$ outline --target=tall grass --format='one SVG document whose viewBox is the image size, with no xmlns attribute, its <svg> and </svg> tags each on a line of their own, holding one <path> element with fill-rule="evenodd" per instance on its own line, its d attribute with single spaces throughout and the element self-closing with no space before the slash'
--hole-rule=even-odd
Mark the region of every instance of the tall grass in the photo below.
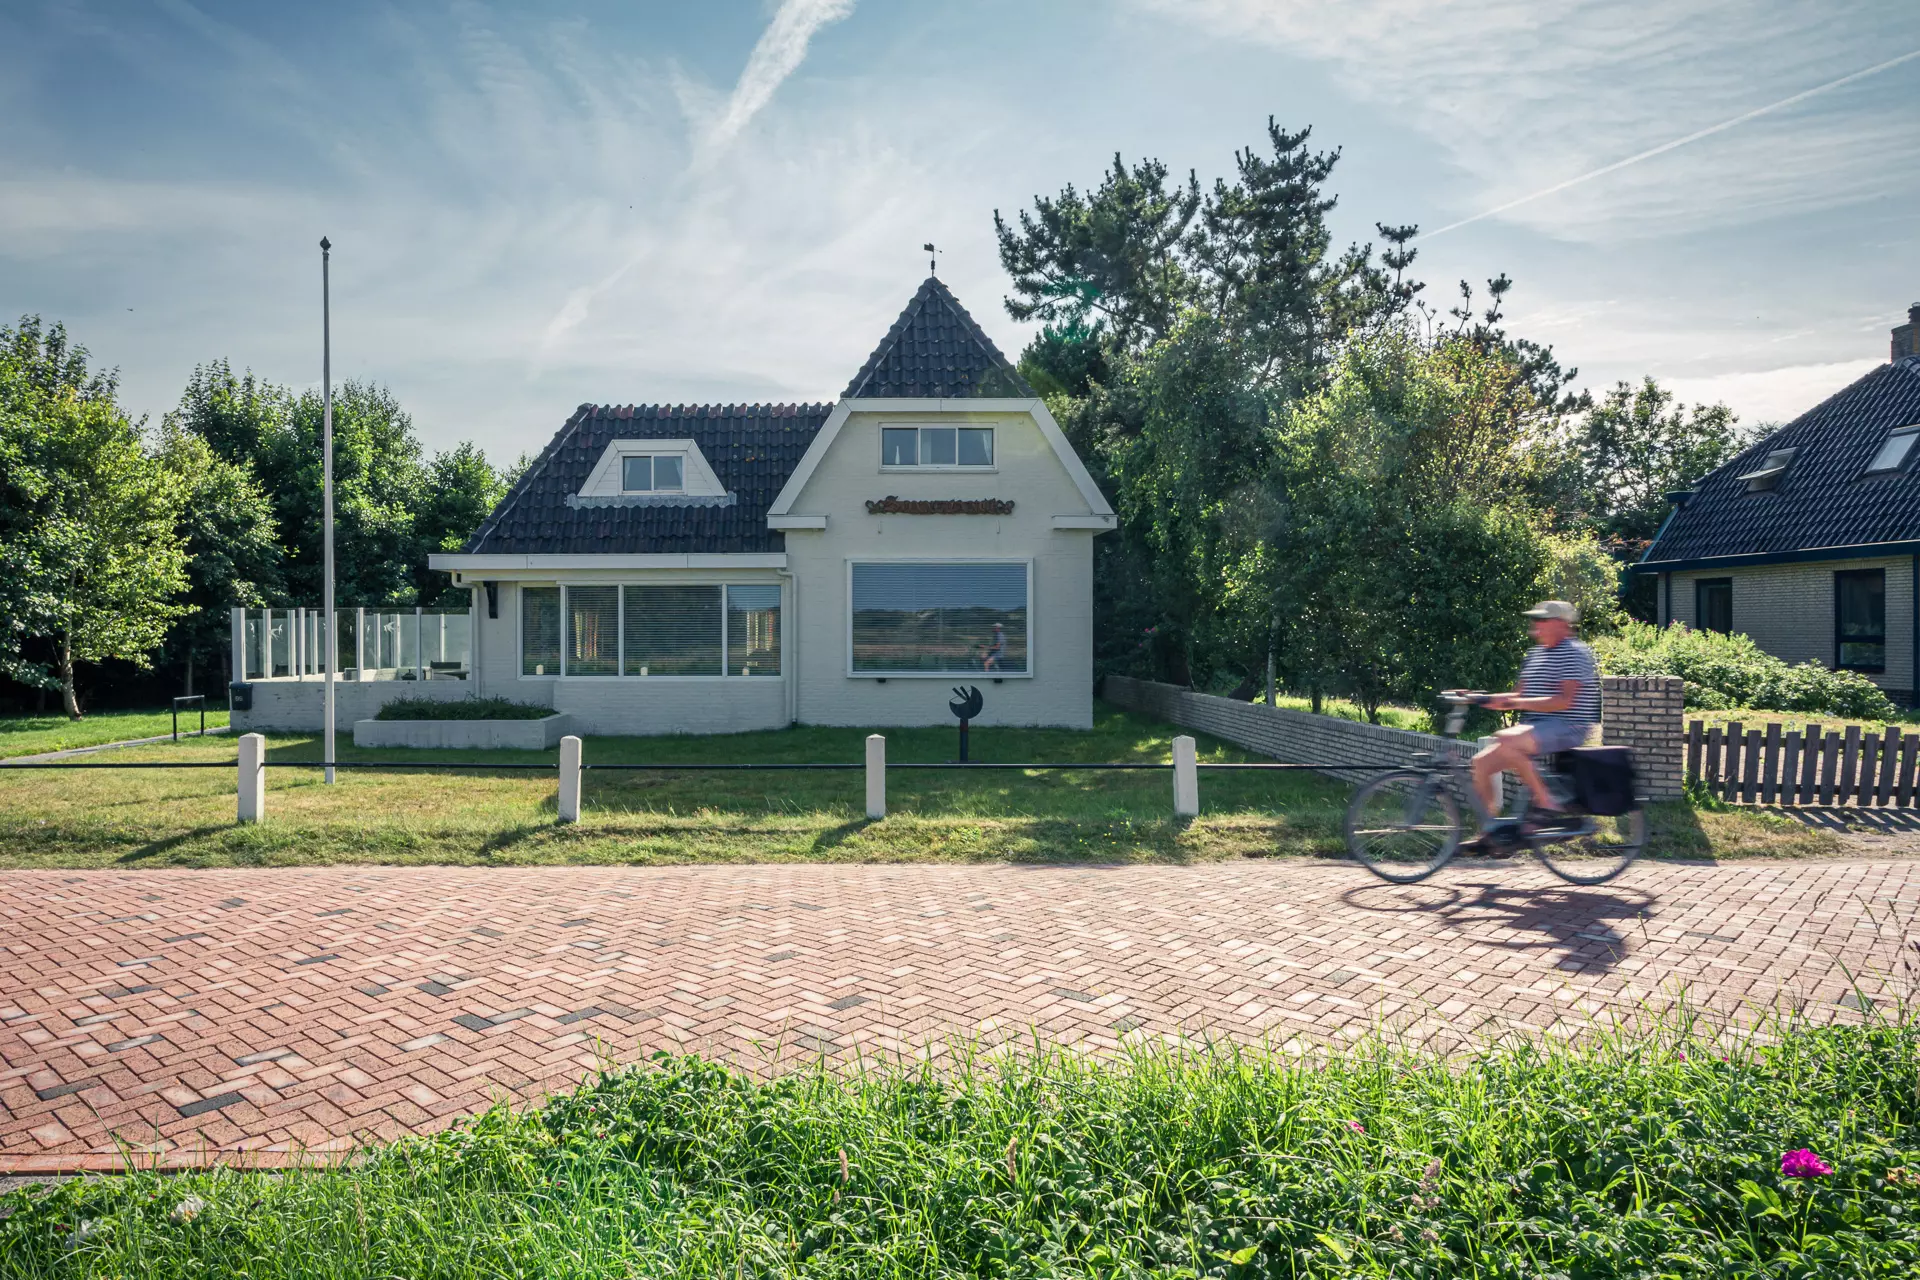
<svg viewBox="0 0 1920 1280">
<path fill-rule="evenodd" d="M 460 1129 L 378 1151 L 356 1166 L 278 1176 L 232 1172 L 77 1181 L 16 1195 L 0 1230 L 0 1276 L 498 1277 L 1375 1276 L 1912 1276 L 1920 1272 L 1916 1035 L 1912 1023 L 1822 1028 L 1776 1024 L 1735 1043 L 1670 1020 L 1637 1036 L 1619 1032 L 1574 1046 L 1515 1041 L 1455 1060 L 1405 1050 L 1384 1039 L 1314 1059 L 1222 1046 L 1158 1046 L 1113 1062 L 1042 1050 L 942 1070 L 809 1071 L 765 1083 L 686 1057 L 607 1077 L 535 1113 L 496 1110 Z M 1783 1175 L 1782 1153 L 1811 1147 L 1834 1171 L 1808 1180 Z"/>
</svg>

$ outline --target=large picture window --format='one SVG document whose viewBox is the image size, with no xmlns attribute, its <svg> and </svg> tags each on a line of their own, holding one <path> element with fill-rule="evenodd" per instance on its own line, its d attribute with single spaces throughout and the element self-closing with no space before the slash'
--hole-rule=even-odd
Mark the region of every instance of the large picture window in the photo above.
<svg viewBox="0 0 1920 1280">
<path fill-rule="evenodd" d="M 901 562 L 864 562 L 851 565 L 851 671 L 856 674 L 893 675 L 964 673 L 1026 675 L 1029 670 L 1029 565 L 1024 562 L 937 563 Z"/>
<path fill-rule="evenodd" d="M 1699 630 L 1728 634 L 1732 632 L 1732 604 L 1733 584 L 1730 578 L 1696 580 L 1696 623 Z"/>
<path fill-rule="evenodd" d="M 776 584 L 747 585 L 690 584 L 651 586 L 586 585 L 521 587 L 521 674 L 536 677 L 780 676 L 781 672 L 781 588 Z"/>
<path fill-rule="evenodd" d="M 558 676 L 561 672 L 561 593 L 558 587 L 523 587 L 520 592 L 522 604 L 521 640 L 523 676 Z"/>
<path fill-rule="evenodd" d="M 1881 569 L 1838 571 L 1835 576 L 1836 638 L 1836 667 L 1866 672 L 1884 671 L 1886 648 L 1885 619 L 1885 571 Z"/>
<path fill-rule="evenodd" d="M 626 627 L 625 674 L 646 676 L 691 675 L 710 676 L 722 674 L 722 631 L 721 588 L 715 585 L 624 587 Z"/>
</svg>

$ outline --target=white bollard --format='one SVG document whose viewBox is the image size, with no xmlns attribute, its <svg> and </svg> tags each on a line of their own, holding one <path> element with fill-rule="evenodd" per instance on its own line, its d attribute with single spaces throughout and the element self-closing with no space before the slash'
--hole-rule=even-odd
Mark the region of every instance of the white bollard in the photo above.
<svg viewBox="0 0 1920 1280">
<path fill-rule="evenodd" d="M 582 740 L 578 736 L 569 735 L 561 737 L 559 745 L 558 821 L 565 823 L 578 822 L 580 813 Z"/>
<path fill-rule="evenodd" d="M 873 734 L 866 738 L 866 811 L 868 819 L 879 820 L 886 816 L 886 756 L 884 735 Z"/>
<path fill-rule="evenodd" d="M 238 822 L 253 823 L 263 820 L 266 784 L 265 763 L 265 737 L 258 733 L 249 733 L 241 736 L 238 741 Z"/>
<path fill-rule="evenodd" d="M 1172 744 L 1174 803 L 1176 817 L 1196 817 L 1199 812 L 1199 793 L 1197 777 L 1196 744 L 1194 737 L 1183 735 L 1174 737 Z"/>
</svg>

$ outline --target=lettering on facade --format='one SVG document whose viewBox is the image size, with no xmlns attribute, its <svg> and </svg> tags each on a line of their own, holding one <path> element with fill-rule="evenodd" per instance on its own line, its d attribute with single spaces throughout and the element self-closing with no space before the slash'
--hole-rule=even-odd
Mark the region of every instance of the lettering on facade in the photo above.
<svg viewBox="0 0 1920 1280">
<path fill-rule="evenodd" d="M 880 500 L 866 500 L 865 505 L 869 514 L 979 515 L 1011 515 L 1015 505 L 1011 500 L 981 499 L 909 500 L 890 495 Z"/>
</svg>

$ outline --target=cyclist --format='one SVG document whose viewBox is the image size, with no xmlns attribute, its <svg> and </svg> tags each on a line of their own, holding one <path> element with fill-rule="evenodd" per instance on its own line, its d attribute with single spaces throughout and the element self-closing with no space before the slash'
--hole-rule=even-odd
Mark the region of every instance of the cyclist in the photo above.
<svg viewBox="0 0 1920 1280">
<path fill-rule="evenodd" d="M 1490 697 L 1482 704 L 1492 709 L 1520 711 L 1524 723 L 1501 730 L 1472 761 L 1474 782 L 1486 813 L 1494 813 L 1496 780 L 1502 772 L 1514 772 L 1530 790 L 1539 819 L 1529 819 L 1522 833 L 1535 835 L 1565 821 L 1554 816 L 1562 807 L 1540 777 L 1534 760 L 1582 745 L 1601 716 L 1600 684 L 1593 650 L 1572 635 L 1579 611 L 1566 601 L 1548 600 L 1525 612 L 1535 644 L 1525 657 L 1515 691 Z M 1484 830 L 1478 847 L 1486 848 Z"/>
</svg>

